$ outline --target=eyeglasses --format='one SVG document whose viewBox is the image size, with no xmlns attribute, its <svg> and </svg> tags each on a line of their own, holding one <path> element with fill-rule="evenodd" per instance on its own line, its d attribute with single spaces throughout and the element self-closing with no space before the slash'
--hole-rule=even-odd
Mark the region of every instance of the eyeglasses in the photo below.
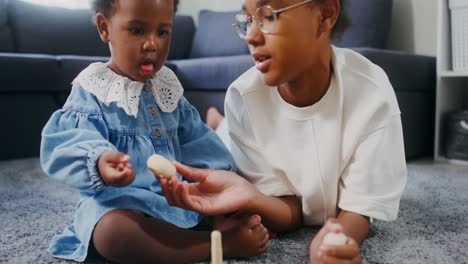
<svg viewBox="0 0 468 264">
<path fill-rule="evenodd" d="M 275 29 L 279 15 L 283 12 L 290 9 L 297 7 L 315 0 L 307 0 L 302 2 L 285 7 L 281 9 L 275 10 L 270 6 L 264 6 L 257 8 L 254 17 L 243 14 L 237 14 L 235 17 L 235 22 L 233 26 L 240 38 L 245 39 L 250 32 L 252 25 L 253 20 L 261 31 L 266 34 L 272 34 Z"/>
</svg>

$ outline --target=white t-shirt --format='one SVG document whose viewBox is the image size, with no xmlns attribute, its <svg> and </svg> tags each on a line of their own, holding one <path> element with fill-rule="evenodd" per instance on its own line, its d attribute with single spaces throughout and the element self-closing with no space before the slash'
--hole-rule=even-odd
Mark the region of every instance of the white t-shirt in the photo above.
<svg viewBox="0 0 468 264">
<path fill-rule="evenodd" d="M 264 194 L 273 196 L 296 195 L 302 198 L 304 223 L 310 225 L 324 223 L 327 218 L 336 216 L 338 208 L 381 220 L 394 220 L 397 216 L 400 198 L 406 182 L 406 166 L 400 112 L 394 91 L 385 73 L 382 69 L 354 51 L 333 47 L 333 75 L 329 89 L 321 100 L 312 106 L 299 108 L 289 104 L 283 100 L 276 87 L 267 86 L 263 81 L 261 73 L 254 68 L 241 75 L 229 88 L 225 100 L 226 128 L 220 127 L 219 133 L 230 150 L 242 175 L 250 181 Z"/>
</svg>

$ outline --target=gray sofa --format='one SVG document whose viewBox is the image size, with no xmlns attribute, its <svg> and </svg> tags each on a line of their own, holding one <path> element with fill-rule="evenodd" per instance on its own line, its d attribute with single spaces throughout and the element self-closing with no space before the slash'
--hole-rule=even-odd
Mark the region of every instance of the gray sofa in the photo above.
<svg viewBox="0 0 468 264">
<path fill-rule="evenodd" d="M 0 150 L 0 160 L 39 156 L 40 131 L 53 111 L 61 107 L 70 90 L 70 83 L 77 74 L 91 62 L 107 60 L 109 55 L 108 47 L 101 43 L 88 11 L 46 7 L 15 0 L 0 0 L 0 108 L 4 118 L 4 128 L 0 130 L 0 136 L 3 140 Z M 433 141 L 435 74 L 435 58 L 388 50 L 385 45 L 388 35 L 391 16 L 392 0 L 352 0 L 349 10 L 353 25 L 335 45 L 354 49 L 382 67 L 387 72 L 396 92 L 401 107 L 407 159 L 431 155 Z M 176 16 L 170 54 L 167 66 L 173 69 L 185 88 L 185 96 L 196 106 L 203 118 L 208 107 L 212 105 L 222 109 L 225 92 L 230 83 L 254 64 L 243 41 L 237 37 L 231 26 L 235 12 L 222 12 L 202 11 L 199 15 L 197 28 L 190 16 Z"/>
</svg>

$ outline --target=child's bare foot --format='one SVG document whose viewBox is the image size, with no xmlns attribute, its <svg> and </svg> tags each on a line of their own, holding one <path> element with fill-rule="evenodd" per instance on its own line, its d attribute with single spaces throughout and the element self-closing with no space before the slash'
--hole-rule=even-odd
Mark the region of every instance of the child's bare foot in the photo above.
<svg viewBox="0 0 468 264">
<path fill-rule="evenodd" d="M 232 228 L 238 225 L 239 225 L 239 218 L 244 216 L 240 214 L 235 214 L 229 216 L 219 215 L 214 218 L 213 229 L 221 231 L 224 231 Z M 277 233 L 273 232 L 267 228 L 268 235 L 270 240 L 271 239 L 278 237 Z"/>
<path fill-rule="evenodd" d="M 231 220 L 233 222 L 225 223 L 224 227 L 229 229 L 223 231 L 223 252 L 226 257 L 249 257 L 259 255 L 265 252 L 268 248 L 268 244 L 269 238 L 267 229 L 262 225 L 260 216 L 256 215 L 245 215 L 237 220 L 239 224 L 235 224 L 236 219 Z"/>
<path fill-rule="evenodd" d="M 207 126 L 214 130 L 218 127 L 219 123 L 224 119 L 224 116 L 214 107 L 210 107 L 207 112 L 206 118 L 206 122 Z"/>
</svg>

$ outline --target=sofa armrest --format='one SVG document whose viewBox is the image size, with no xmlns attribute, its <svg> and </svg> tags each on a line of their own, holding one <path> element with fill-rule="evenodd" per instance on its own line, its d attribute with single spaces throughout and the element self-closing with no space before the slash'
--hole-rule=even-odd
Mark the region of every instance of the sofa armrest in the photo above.
<svg viewBox="0 0 468 264">
<path fill-rule="evenodd" d="M 353 49 L 360 53 L 379 66 L 386 72 L 394 88 L 401 112 L 405 147 L 406 158 L 410 159 L 419 157 L 432 156 L 434 139 L 434 126 L 436 70 L 435 57 L 416 55 L 397 51 L 362 48 Z"/>
<path fill-rule="evenodd" d="M 382 68 L 387 74 L 393 86 L 396 91 L 416 91 L 434 94 L 435 90 L 436 68 L 436 61 L 435 57 L 414 54 L 398 51 L 380 49 L 366 48 L 354 48 L 355 51 L 361 54 Z"/>
</svg>

